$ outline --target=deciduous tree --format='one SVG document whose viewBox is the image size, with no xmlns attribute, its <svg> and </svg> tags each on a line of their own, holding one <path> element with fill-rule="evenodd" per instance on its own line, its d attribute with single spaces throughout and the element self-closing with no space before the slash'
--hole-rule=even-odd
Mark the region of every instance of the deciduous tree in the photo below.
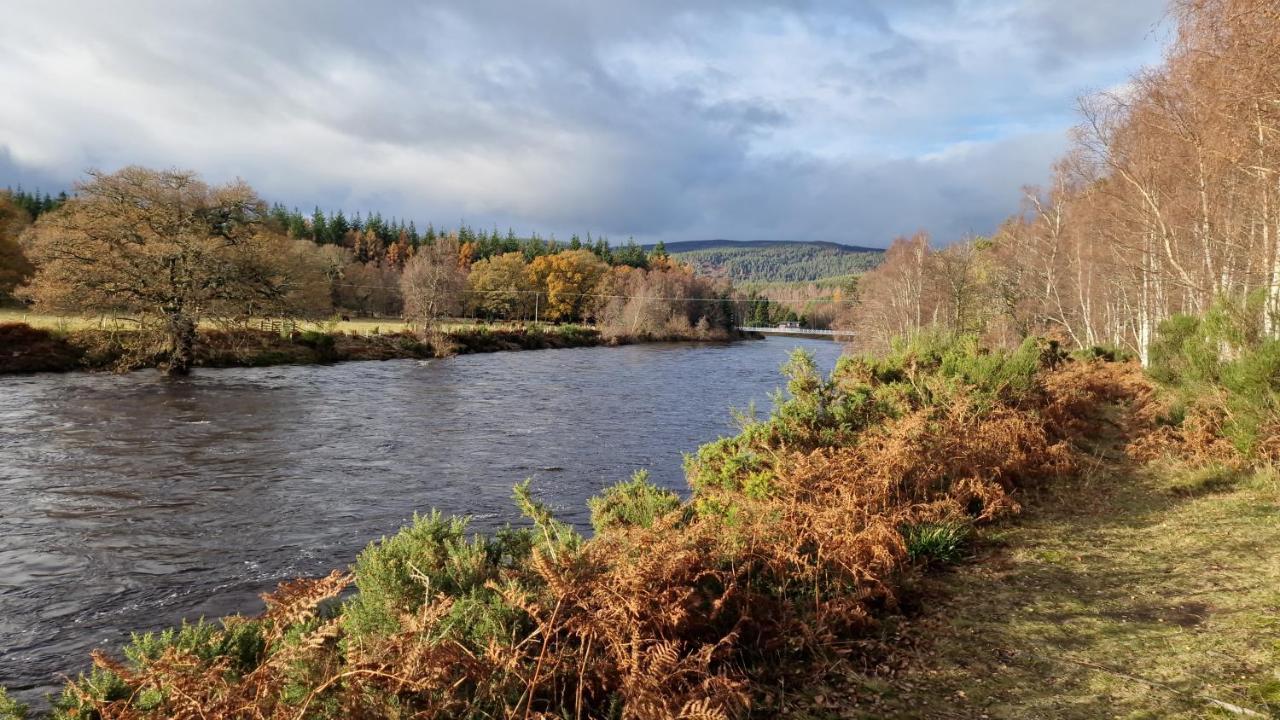
<svg viewBox="0 0 1280 720">
<path fill-rule="evenodd" d="M 149 328 L 155 320 L 166 342 L 164 367 L 172 374 L 184 374 L 191 368 L 197 324 L 203 319 L 238 316 L 256 312 L 290 313 L 307 270 L 292 264 L 291 240 L 262 228 L 266 206 L 250 187 L 239 181 L 216 187 L 204 184 L 194 172 L 129 167 L 114 173 L 91 172 L 89 180 L 78 187 L 78 195 L 56 210 L 46 214 L 25 235 L 30 254 L 38 269 L 24 294 L 45 310 L 73 313 L 125 312 L 138 315 Z"/>
</svg>

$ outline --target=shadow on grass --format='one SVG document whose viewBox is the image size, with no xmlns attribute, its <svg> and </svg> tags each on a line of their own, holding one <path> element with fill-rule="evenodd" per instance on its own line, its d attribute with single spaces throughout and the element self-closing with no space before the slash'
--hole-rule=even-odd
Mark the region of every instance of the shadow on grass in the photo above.
<svg viewBox="0 0 1280 720">
<path fill-rule="evenodd" d="M 1266 713 L 1273 711 L 1264 693 L 1280 664 L 1276 617 L 1280 617 L 1280 497 L 1274 490 L 1215 480 L 1195 493 L 1174 491 L 1179 480 L 1114 457 L 1078 480 L 1024 495 L 1022 516 L 980 533 L 968 563 L 947 572 L 916 578 L 906 585 L 901 615 L 887 619 L 874 643 L 886 652 L 855 671 L 846 665 L 825 689 L 806 691 L 787 718 L 1062 718 L 1067 720 L 1219 717 L 1206 696 Z"/>
</svg>

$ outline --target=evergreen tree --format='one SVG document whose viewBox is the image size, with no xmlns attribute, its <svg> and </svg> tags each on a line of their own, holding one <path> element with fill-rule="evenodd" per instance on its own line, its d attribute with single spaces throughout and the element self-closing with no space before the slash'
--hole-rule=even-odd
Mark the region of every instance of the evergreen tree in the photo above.
<svg viewBox="0 0 1280 720">
<path fill-rule="evenodd" d="M 312 214 L 311 231 L 313 241 L 318 244 L 326 244 L 330 242 L 330 237 L 328 233 L 327 222 L 325 215 L 321 209 L 317 206 Z"/>
<path fill-rule="evenodd" d="M 333 217 L 329 225 L 329 232 L 334 242 L 341 242 L 351 227 L 342 210 L 340 208 Z"/>
</svg>

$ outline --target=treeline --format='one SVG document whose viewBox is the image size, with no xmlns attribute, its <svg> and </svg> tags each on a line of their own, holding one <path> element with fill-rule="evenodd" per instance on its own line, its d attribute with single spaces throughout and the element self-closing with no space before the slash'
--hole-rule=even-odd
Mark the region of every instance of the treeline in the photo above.
<svg viewBox="0 0 1280 720">
<path fill-rule="evenodd" d="M 478 230 L 464 223 L 454 229 L 438 229 L 431 223 L 420 233 L 415 222 L 392 218 L 386 221 L 380 213 L 369 213 L 367 218 L 358 213 L 350 218 L 341 210 L 327 214 L 318 207 L 308 216 L 277 203 L 270 208 L 268 219 L 278 229 L 295 238 L 308 239 L 320 245 L 338 245 L 352 249 L 360 262 L 381 261 L 399 263 L 413 251 L 425 244 L 430 245 L 440 237 L 455 236 L 462 247 L 462 254 L 471 262 L 518 251 L 528 261 L 565 250 L 587 249 L 608 264 L 647 268 L 649 254 L 632 239 L 614 248 L 606 235 L 594 238 L 587 232 L 585 240 L 576 233 L 565 243 L 553 237 L 543 238 L 537 232 L 519 237 L 512 228 L 502 235 L 496 228 L 489 231 Z"/>
<path fill-rule="evenodd" d="M 765 282 L 808 282 L 838 276 L 856 274 L 875 268 L 880 259 L 882 252 L 850 249 L 823 243 L 779 243 L 762 246 L 713 248 L 676 253 L 677 258 L 692 265 L 702 274 L 727 278 L 736 282 L 748 281 Z"/>
<path fill-rule="evenodd" d="M 732 286 L 695 276 L 689 267 L 673 261 L 661 247 L 636 256 L 639 246 L 589 248 L 537 239 L 483 238 L 467 229 L 436 235 L 432 228 L 414 244 L 408 227 L 374 218 L 346 228 L 339 243 L 316 242 L 318 235 L 299 235 L 244 182 L 209 187 L 193 173 L 131 167 L 112 174 L 92 173 L 74 196 L 35 220 L 16 200 L 0 195 L 0 288 L 43 311 L 65 314 L 125 316 L 167 339 L 170 370 L 183 373 L 190 366 L 197 326 L 210 322 L 236 329 L 262 317 L 326 318 L 345 313 L 402 316 L 428 330 L 444 318 L 471 314 L 490 319 L 594 323 L 610 337 L 725 337 L 733 324 Z M 394 227 L 396 242 L 383 242 Z"/>
<path fill-rule="evenodd" d="M 47 192 L 42 194 L 38 189 L 33 192 L 27 192 L 19 185 L 16 189 L 11 187 L 5 189 L 0 195 L 6 195 L 11 202 L 24 211 L 30 218 L 38 218 L 41 214 L 54 210 L 69 199 L 68 194 L 64 191 L 55 196 L 51 195 Z"/>
<path fill-rule="evenodd" d="M 1171 10 L 1178 23 L 1176 41 L 1162 66 L 1137 74 L 1125 90 L 1093 96 L 1082 103 L 1084 121 L 1075 133 L 1073 148 L 1056 166 L 1052 186 L 1027 190 L 1024 209 L 991 236 L 936 250 L 924 235 L 895 240 L 882 267 L 864 278 L 858 306 L 845 320 L 872 346 L 935 324 L 958 331 L 985 333 L 991 340 L 1011 343 L 1030 334 L 1048 332 L 1077 347 L 1108 345 L 1129 350 L 1146 362 L 1159 325 L 1180 315 L 1203 315 L 1215 307 L 1227 307 L 1256 338 L 1280 335 L 1280 72 L 1280 12 L 1271 0 L 1176 0 Z"/>
<path fill-rule="evenodd" d="M 812 282 L 780 283 L 753 283 L 739 289 L 746 293 L 744 324 L 758 327 L 778 324 L 782 322 L 798 322 L 802 328 L 829 329 L 847 314 L 857 296 L 859 276 L 851 275 L 828 278 Z"/>
</svg>

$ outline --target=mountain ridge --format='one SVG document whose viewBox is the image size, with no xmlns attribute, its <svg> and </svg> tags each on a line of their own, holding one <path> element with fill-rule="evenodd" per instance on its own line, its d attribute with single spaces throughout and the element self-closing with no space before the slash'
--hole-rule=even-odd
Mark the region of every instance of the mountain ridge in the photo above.
<svg viewBox="0 0 1280 720">
<path fill-rule="evenodd" d="M 713 277 L 722 277 L 740 283 L 787 283 L 810 282 L 863 273 L 879 265 L 884 255 L 885 249 L 848 245 L 826 241 L 738 241 L 718 240 L 664 242 L 664 248 L 671 256 L 692 266 L 698 274 Z M 644 246 L 651 251 L 654 245 Z"/>
</svg>

